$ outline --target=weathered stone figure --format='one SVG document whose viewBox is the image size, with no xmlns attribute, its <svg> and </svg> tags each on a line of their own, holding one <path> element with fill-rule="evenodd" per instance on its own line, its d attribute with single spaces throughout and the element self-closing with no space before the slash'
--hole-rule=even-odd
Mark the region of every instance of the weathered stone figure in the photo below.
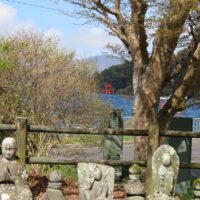
<svg viewBox="0 0 200 200">
<path fill-rule="evenodd" d="M 18 162 L 18 159 L 16 155 L 17 148 L 16 147 L 16 143 L 15 139 L 11 137 L 8 137 L 3 140 L 2 145 L 2 154 L 0 157 L 0 199 L 3 200 L 32 200 L 32 194 L 26 181 L 27 177 L 26 171 L 24 166 Z"/>
<path fill-rule="evenodd" d="M 63 180 L 61 173 L 57 172 L 59 171 L 54 171 L 52 172 L 51 172 L 48 178 L 49 181 L 47 190 L 43 198 L 43 200 L 65 200 L 68 198 L 61 192 L 60 188 L 62 184 L 62 178 Z"/>
<path fill-rule="evenodd" d="M 85 163 L 79 163 L 78 166 L 79 187 L 80 200 L 113 200 L 114 179 L 114 168 L 103 165 L 96 164 L 92 163 L 87 164 Z"/>
<path fill-rule="evenodd" d="M 175 196 L 175 188 L 178 175 L 179 167 L 179 158 L 176 152 L 173 148 L 168 145 L 161 145 L 156 151 L 153 156 L 152 160 L 152 164 L 153 184 L 154 194 L 148 197 L 149 200 L 161 200 L 159 199 L 166 200 L 173 200 L 178 198 L 176 197 Z"/>
</svg>

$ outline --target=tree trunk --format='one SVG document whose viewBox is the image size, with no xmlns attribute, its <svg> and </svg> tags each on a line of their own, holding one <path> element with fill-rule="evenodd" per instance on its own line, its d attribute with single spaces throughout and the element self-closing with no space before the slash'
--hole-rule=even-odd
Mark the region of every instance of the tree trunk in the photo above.
<svg viewBox="0 0 200 200">
<path fill-rule="evenodd" d="M 134 129 L 142 130 L 150 128 L 149 127 L 149 123 L 158 124 L 158 118 L 157 114 L 160 97 L 160 93 L 162 88 L 162 86 L 164 79 L 164 71 L 162 67 L 162 63 L 160 63 L 159 55 L 160 54 L 155 52 L 154 57 L 152 57 L 151 61 L 148 66 L 144 75 L 143 79 L 139 82 L 137 90 L 135 96 L 135 111 L 133 119 L 133 125 Z M 148 147 L 147 142 L 147 138 L 143 137 L 136 137 L 134 140 L 134 155 L 135 155 L 134 159 L 137 160 L 141 160 L 143 161 L 147 159 L 147 149 Z"/>
</svg>

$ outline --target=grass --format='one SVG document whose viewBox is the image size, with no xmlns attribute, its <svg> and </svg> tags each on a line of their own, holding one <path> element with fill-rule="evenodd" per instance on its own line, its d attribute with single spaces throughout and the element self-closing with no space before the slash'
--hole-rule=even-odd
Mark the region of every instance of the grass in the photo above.
<svg viewBox="0 0 200 200">
<path fill-rule="evenodd" d="M 183 194 L 183 200 L 193 200 L 195 196 L 194 197 L 194 193 L 192 187 L 188 189 L 186 194 Z"/>
<path fill-rule="evenodd" d="M 46 165 L 27 165 L 27 170 L 29 174 L 39 174 L 47 176 L 49 174 L 53 171 L 56 170 L 60 172 L 63 176 L 64 177 L 71 180 L 77 180 L 78 178 L 77 171 L 77 167 L 73 165 L 48 165 L 44 164 Z M 35 170 L 36 168 L 36 172 Z"/>
<path fill-rule="evenodd" d="M 129 142 L 133 141 L 134 137 L 133 139 L 133 136 L 123 136 L 123 141 L 125 142 Z"/>
<path fill-rule="evenodd" d="M 87 144 L 92 144 L 97 145 L 101 144 L 101 137 L 103 136 L 91 135 L 75 135 L 66 137 L 63 138 L 61 143 L 64 144 L 80 144 L 84 146 L 89 145 Z"/>
</svg>

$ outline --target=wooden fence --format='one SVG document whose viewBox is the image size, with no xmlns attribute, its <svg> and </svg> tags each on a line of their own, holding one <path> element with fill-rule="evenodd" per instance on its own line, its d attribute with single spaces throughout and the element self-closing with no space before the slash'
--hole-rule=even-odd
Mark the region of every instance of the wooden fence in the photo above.
<svg viewBox="0 0 200 200">
<path fill-rule="evenodd" d="M 27 138 L 27 134 L 32 133 L 30 132 L 39 133 L 43 132 L 45 133 L 68 134 L 72 134 L 81 135 L 85 134 L 90 135 L 112 135 L 135 136 L 148 136 L 148 130 L 142 130 L 120 129 L 115 129 L 105 128 L 101 129 L 89 128 L 71 128 L 51 126 L 42 126 L 32 125 L 28 124 L 27 118 L 21 117 L 16 117 L 16 124 L 0 124 L 0 132 L 5 131 L 11 131 L 16 132 L 17 149 L 18 149 L 17 155 L 19 156 L 21 162 L 25 164 L 27 163 L 32 164 L 48 164 L 71 165 L 75 165 L 81 162 L 85 162 L 87 163 L 92 162 L 114 166 L 122 166 L 131 165 L 135 163 L 145 167 L 147 166 L 147 162 L 135 161 L 131 160 L 127 161 L 117 160 L 100 160 L 96 161 L 84 159 L 72 159 L 68 158 L 64 159 L 59 159 L 44 157 L 26 157 Z M 181 137 L 196 138 L 200 138 L 200 132 L 195 132 L 197 133 L 192 132 L 174 131 L 164 131 L 160 132 L 160 136 L 171 137 Z M 180 168 L 200 169 L 200 163 L 181 163 Z"/>
</svg>

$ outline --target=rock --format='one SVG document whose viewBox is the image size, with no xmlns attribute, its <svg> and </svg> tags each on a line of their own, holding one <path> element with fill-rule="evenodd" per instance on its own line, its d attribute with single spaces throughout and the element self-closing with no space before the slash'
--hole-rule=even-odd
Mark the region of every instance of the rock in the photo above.
<svg viewBox="0 0 200 200">
<path fill-rule="evenodd" d="M 64 195 L 63 194 L 60 190 L 55 190 L 48 188 L 43 198 L 43 200 L 67 200 L 67 197 Z"/>
<path fill-rule="evenodd" d="M 200 178 L 196 179 L 193 181 L 193 187 L 195 190 L 199 190 L 200 192 Z"/>
<path fill-rule="evenodd" d="M 62 182 L 62 180 L 63 178 L 61 173 L 57 171 L 54 171 L 50 173 L 48 179 L 49 181 L 55 183 Z"/>
<path fill-rule="evenodd" d="M 132 197 L 127 197 L 126 200 L 145 200 L 145 198 L 140 196 L 130 196 Z"/>
<path fill-rule="evenodd" d="M 124 188 L 127 194 L 130 195 L 143 195 L 145 194 L 145 190 L 144 185 L 139 181 L 141 180 L 138 180 L 133 182 L 129 181 L 124 187 Z"/>
<path fill-rule="evenodd" d="M 200 191 L 194 190 L 194 194 L 196 198 L 200 198 Z"/>
<path fill-rule="evenodd" d="M 54 183 L 50 182 L 48 184 L 48 188 L 56 190 L 59 190 L 62 184 L 63 183 L 56 183 L 58 182 Z"/>
<path fill-rule="evenodd" d="M 129 173 L 131 174 L 140 175 L 142 171 L 142 169 L 139 165 L 136 164 L 132 165 L 129 169 Z"/>
<path fill-rule="evenodd" d="M 131 174 L 129 174 L 129 179 L 135 181 L 140 179 L 141 175 Z"/>
</svg>

